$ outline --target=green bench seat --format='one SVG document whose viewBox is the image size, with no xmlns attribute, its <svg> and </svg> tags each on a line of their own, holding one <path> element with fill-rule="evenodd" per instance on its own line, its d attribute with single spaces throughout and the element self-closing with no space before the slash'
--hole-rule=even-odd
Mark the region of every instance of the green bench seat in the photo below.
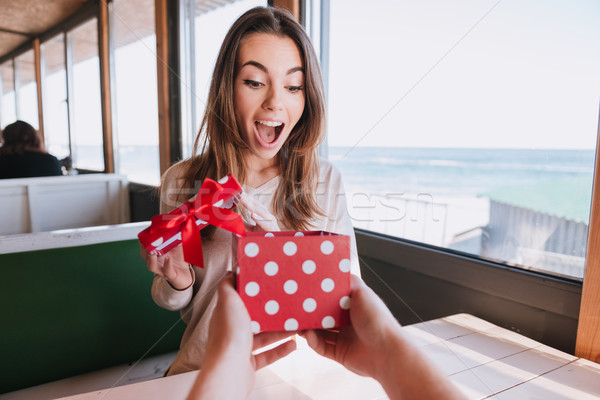
<svg viewBox="0 0 600 400">
<path fill-rule="evenodd" d="M 139 254 L 139 245 L 136 239 L 79 246 L 0 254 L 0 264 L 2 280 L 0 326 L 1 363 L 0 368 L 0 394 L 125 363 L 133 363 L 143 358 L 177 350 L 185 325 L 179 318 L 179 313 L 163 310 L 153 302 L 150 293 L 153 276 L 147 269 Z"/>
</svg>

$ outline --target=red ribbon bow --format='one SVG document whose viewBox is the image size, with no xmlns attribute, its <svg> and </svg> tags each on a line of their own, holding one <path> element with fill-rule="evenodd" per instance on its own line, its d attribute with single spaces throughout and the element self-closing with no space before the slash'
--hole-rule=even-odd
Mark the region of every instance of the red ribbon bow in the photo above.
<svg viewBox="0 0 600 400">
<path fill-rule="evenodd" d="M 150 232 L 160 234 L 160 231 L 176 228 L 181 231 L 184 259 L 188 263 L 204 268 L 200 230 L 205 226 L 198 227 L 196 223 L 197 219 L 245 237 L 245 227 L 242 219 L 236 212 L 216 206 L 230 199 L 236 194 L 225 188 L 213 180 L 207 178 L 203 183 L 196 199 L 188 201 L 181 207 L 169 214 L 156 215 L 151 220 Z"/>
</svg>

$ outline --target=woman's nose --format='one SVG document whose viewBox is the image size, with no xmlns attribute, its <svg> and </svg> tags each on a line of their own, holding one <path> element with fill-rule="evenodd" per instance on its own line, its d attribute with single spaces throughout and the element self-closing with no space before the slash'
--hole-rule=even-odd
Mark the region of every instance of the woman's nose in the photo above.
<svg viewBox="0 0 600 400">
<path fill-rule="evenodd" d="M 280 110 L 283 108 L 282 97 L 282 90 L 274 87 L 271 87 L 267 93 L 267 95 L 264 100 L 263 107 L 268 110 Z"/>
</svg>

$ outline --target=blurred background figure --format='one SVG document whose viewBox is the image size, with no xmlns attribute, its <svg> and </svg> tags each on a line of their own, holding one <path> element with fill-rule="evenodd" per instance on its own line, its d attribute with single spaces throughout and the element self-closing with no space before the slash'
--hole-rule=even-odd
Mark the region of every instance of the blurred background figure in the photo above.
<svg viewBox="0 0 600 400">
<path fill-rule="evenodd" d="M 19 120 L 6 126 L 2 132 L 2 145 L 0 148 L 0 179 L 32 177 L 52 176 L 63 175 L 60 162 L 56 157 L 47 153 L 37 131 L 30 124 Z"/>
<path fill-rule="evenodd" d="M 77 175 L 78 171 L 77 170 L 73 168 L 73 164 L 72 157 L 70 156 L 66 156 L 66 157 L 59 160 L 62 170 L 63 174 L 66 175 Z"/>
</svg>

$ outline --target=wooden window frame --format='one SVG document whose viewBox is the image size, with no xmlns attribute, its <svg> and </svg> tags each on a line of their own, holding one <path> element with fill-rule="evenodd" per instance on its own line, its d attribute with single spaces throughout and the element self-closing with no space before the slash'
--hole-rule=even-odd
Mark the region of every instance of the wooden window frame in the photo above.
<svg viewBox="0 0 600 400">
<path fill-rule="evenodd" d="M 600 148 L 598 144 L 600 139 L 600 127 L 597 140 L 594 180 L 591 203 L 591 208 L 586 259 L 581 302 L 578 325 L 575 355 L 595 362 L 600 363 L 600 162 Z"/>
</svg>

